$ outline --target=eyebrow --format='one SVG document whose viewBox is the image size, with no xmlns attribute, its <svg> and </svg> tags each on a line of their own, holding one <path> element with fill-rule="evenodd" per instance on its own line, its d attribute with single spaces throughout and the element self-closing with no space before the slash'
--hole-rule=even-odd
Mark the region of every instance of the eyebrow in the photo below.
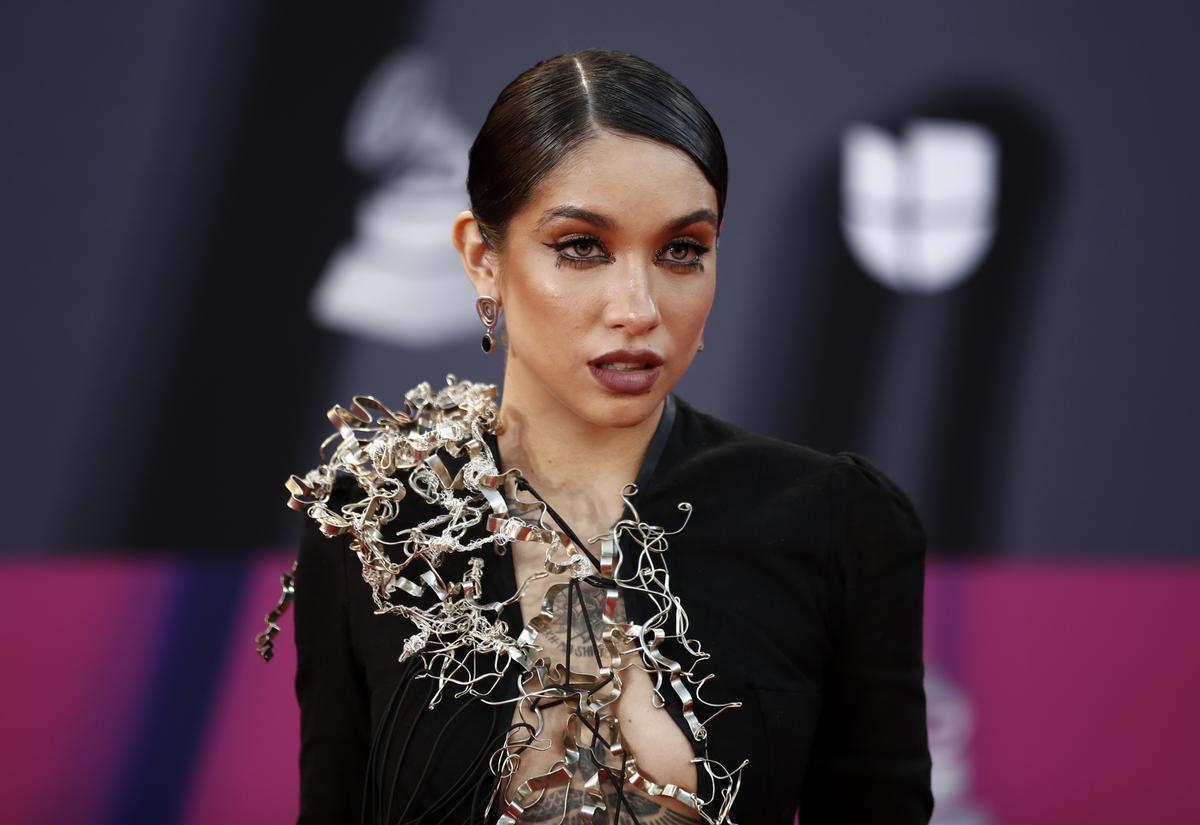
<svg viewBox="0 0 1200 825">
<path fill-rule="evenodd" d="M 550 221 L 556 218 L 571 218 L 580 220 L 605 229 L 613 229 L 615 225 L 611 219 L 599 213 L 581 207 L 562 205 L 546 210 L 542 215 L 534 229 L 539 231 Z M 670 222 L 667 227 L 671 231 L 678 231 L 696 222 L 701 221 L 707 222 L 716 230 L 719 226 L 717 217 L 711 209 L 701 208 L 678 218 Z"/>
</svg>

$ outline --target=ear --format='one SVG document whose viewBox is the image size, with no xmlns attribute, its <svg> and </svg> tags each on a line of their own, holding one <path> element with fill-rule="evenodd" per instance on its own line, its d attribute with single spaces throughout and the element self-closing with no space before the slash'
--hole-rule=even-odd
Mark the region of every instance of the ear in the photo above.
<svg viewBox="0 0 1200 825">
<path fill-rule="evenodd" d="M 461 258 L 465 270 L 479 296 L 498 297 L 497 275 L 499 271 L 496 256 L 487 246 L 472 212 L 466 209 L 457 215 L 452 226 L 452 241 Z"/>
</svg>

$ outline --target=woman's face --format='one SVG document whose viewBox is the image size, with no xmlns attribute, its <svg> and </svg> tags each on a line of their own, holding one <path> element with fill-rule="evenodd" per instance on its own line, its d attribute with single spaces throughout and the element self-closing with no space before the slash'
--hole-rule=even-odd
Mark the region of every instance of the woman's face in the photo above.
<svg viewBox="0 0 1200 825">
<path fill-rule="evenodd" d="M 684 374 L 696 353 L 716 289 L 717 193 L 693 160 L 679 149 L 654 141 L 603 130 L 572 153 L 541 181 L 526 206 L 511 218 L 498 266 L 495 295 L 502 306 L 509 345 L 505 396 L 520 392 L 526 402 L 555 401 L 594 425 L 625 427 L 645 421 Z"/>
</svg>

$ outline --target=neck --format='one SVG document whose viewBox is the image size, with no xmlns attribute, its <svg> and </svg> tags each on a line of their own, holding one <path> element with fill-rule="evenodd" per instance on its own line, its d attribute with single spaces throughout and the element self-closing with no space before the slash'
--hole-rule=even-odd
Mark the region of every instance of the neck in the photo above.
<svg viewBox="0 0 1200 825">
<path fill-rule="evenodd" d="M 499 417 L 504 427 L 498 437 L 502 470 L 518 467 L 533 486 L 566 516 L 569 511 L 584 519 L 618 517 L 621 509 L 620 491 L 623 485 L 634 481 L 661 416 L 662 404 L 642 422 L 628 427 L 603 426 L 582 419 L 541 387 L 528 380 L 510 362 L 507 366 Z"/>
</svg>

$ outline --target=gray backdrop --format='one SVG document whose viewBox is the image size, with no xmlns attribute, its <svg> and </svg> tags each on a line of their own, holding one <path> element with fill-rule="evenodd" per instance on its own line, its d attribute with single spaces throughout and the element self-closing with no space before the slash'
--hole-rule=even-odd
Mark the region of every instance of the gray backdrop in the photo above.
<svg viewBox="0 0 1200 825">
<path fill-rule="evenodd" d="M 298 524 L 284 505 L 283 479 L 313 465 L 327 407 L 362 392 L 397 402 L 407 386 L 447 374 L 498 381 L 499 364 L 480 355 L 462 272 L 455 272 L 446 219 L 462 206 L 464 150 L 503 84 L 540 58 L 593 45 L 632 51 L 660 64 L 690 86 L 723 128 L 732 178 L 714 309 L 703 352 L 678 392 L 700 408 L 748 427 L 824 449 L 863 452 L 908 489 L 926 520 L 934 552 L 1048 555 L 1197 553 L 1192 517 L 1200 393 L 1194 373 L 1200 288 L 1194 273 L 1196 9 L 1188 4 L 970 2 L 689 4 L 435 3 L 295 4 L 141 0 L 111 4 L 15 3 L 0 11 L 0 76 L 5 417 L 10 453 L 3 484 L 7 552 L 91 549 L 237 551 L 291 543 Z M 967 125 L 988 135 L 1000 157 L 990 201 L 955 206 L 947 220 L 981 220 L 989 239 L 957 285 L 928 292 L 897 291 L 878 281 L 846 242 L 845 137 L 855 124 L 880 129 L 899 146 L 917 121 Z M 926 229 L 918 212 L 882 220 L 883 243 L 917 237 Z M 403 296 L 426 295 L 432 309 L 418 314 Z"/>
</svg>

